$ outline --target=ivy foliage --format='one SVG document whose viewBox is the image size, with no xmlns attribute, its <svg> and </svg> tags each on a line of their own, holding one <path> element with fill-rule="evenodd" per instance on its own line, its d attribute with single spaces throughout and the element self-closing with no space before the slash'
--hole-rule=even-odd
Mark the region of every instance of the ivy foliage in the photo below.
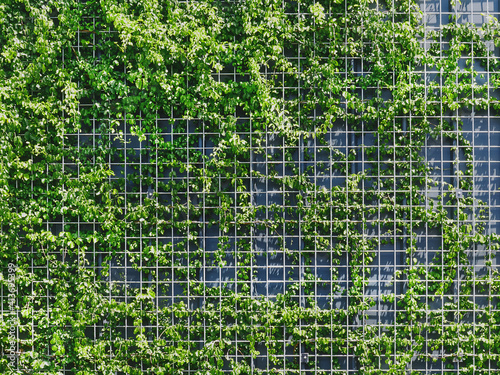
<svg viewBox="0 0 500 375">
<path fill-rule="evenodd" d="M 298 373 L 306 369 L 367 374 L 390 373 L 424 373 L 426 368 L 452 368 L 464 374 L 488 373 L 499 366 L 500 340 L 498 301 L 500 278 L 495 262 L 500 239 L 487 231 L 488 205 L 474 194 L 474 153 L 462 120 L 476 113 L 497 113 L 500 104 L 493 93 L 500 85 L 497 75 L 482 77 L 480 71 L 496 72 L 499 67 L 493 51 L 500 38 L 498 20 L 490 18 L 483 25 L 461 24 L 455 17 L 438 29 L 427 29 L 419 7 L 415 2 L 243 0 L 239 1 L 109 0 L 19 0 L 0 3 L 0 240 L 4 295 L 9 285 L 7 265 L 16 264 L 16 309 L 9 310 L 5 298 L 0 325 L 0 345 L 7 354 L 13 313 L 16 317 L 16 371 L 6 355 L 0 359 L 1 373 L 60 374 L 145 374 Z M 271 296 L 259 292 L 261 258 L 273 255 L 283 260 L 283 290 Z M 396 254 L 390 281 L 375 295 L 370 293 L 385 250 Z M 452 156 L 436 164 L 428 151 L 437 144 Z M 328 280 L 316 273 L 318 256 L 332 269 Z M 226 280 L 208 282 L 204 272 L 233 272 Z M 262 202 L 256 185 L 275 192 L 276 199 Z M 258 241 L 267 237 L 264 255 Z M 425 238 L 436 238 L 439 245 L 428 244 Z M 323 300 L 317 291 L 327 287 Z"/>
</svg>

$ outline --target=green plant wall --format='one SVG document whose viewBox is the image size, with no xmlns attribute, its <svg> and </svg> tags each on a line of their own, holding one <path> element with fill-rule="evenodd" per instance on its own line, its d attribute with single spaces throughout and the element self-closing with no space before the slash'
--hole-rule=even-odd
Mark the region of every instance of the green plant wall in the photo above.
<svg viewBox="0 0 500 375">
<path fill-rule="evenodd" d="M 0 236 L 3 293 L 0 326 L 0 371 L 5 374 L 314 374 L 496 373 L 500 359 L 498 236 L 488 229 L 490 207 L 476 195 L 473 145 L 463 130 L 463 119 L 478 113 L 498 116 L 498 45 L 500 30 L 497 20 L 489 16 L 482 25 L 465 24 L 452 15 L 443 26 L 429 30 L 419 4 L 412 1 L 378 2 L 359 0 L 127 1 L 11 0 L 0 3 Z M 276 293 L 256 293 L 266 251 L 283 259 L 283 289 Z M 396 254 L 384 291 L 370 293 L 383 251 Z M 447 171 L 439 170 L 428 154 L 432 144 L 446 151 Z M 228 279 L 211 282 L 203 275 L 212 270 L 234 272 Z M 257 200 L 256 183 L 274 192 L 275 201 Z M 315 273 L 319 257 L 329 264 L 328 279 Z M 261 249 L 257 244 L 263 236 L 269 242 Z M 426 237 L 440 243 L 433 248 Z"/>
</svg>

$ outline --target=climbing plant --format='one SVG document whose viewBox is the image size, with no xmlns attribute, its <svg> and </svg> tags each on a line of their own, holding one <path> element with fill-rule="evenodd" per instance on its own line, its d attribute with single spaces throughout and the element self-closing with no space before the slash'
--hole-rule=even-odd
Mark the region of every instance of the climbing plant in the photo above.
<svg viewBox="0 0 500 375">
<path fill-rule="evenodd" d="M 485 16 L 483 25 L 464 23 L 455 15 L 439 27 L 430 29 L 418 3 L 359 0 L 240 1 L 112 0 L 14 0 L 0 3 L 0 237 L 3 293 L 0 325 L 1 371 L 6 374 L 157 374 L 344 373 L 425 373 L 450 369 L 467 375 L 498 371 L 500 358 L 498 236 L 488 229 L 489 203 L 476 193 L 474 149 L 467 121 L 477 113 L 497 114 L 499 21 Z M 282 287 L 273 294 L 268 278 L 270 257 L 281 259 Z M 382 254 L 391 254 L 390 279 L 381 281 Z M 320 260 L 329 267 L 326 275 L 317 271 Z M 439 147 L 441 155 L 435 159 L 431 151 Z"/>
</svg>

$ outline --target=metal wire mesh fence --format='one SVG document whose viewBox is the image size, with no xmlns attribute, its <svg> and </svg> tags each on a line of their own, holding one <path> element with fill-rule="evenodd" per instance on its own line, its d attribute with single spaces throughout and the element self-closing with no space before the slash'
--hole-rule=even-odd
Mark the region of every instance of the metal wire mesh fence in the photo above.
<svg viewBox="0 0 500 375">
<path fill-rule="evenodd" d="M 148 19 L 121 28 L 117 20 L 122 14 L 106 2 L 80 7 L 78 25 L 70 44 L 61 46 L 61 63 L 91 73 L 78 79 L 78 126 L 65 128 L 60 143 L 62 157 L 50 159 L 51 150 L 26 156 L 32 165 L 43 164 L 46 177 L 12 178 L 10 187 L 30 186 L 26 201 L 42 198 L 46 207 L 57 206 L 33 226 L 18 230 L 27 239 L 8 260 L 18 268 L 17 311 L 10 302 L 7 269 L 1 298 L 4 334 L 10 332 L 9 313 L 19 317 L 14 351 L 3 345 L 3 354 L 15 353 L 16 361 L 3 360 L 8 371 L 14 363 L 19 373 L 97 373 L 205 373 L 324 374 L 343 373 L 497 373 L 499 361 L 498 261 L 495 253 L 499 220 L 500 117 L 498 112 L 499 54 L 494 17 L 499 17 L 498 1 L 423 1 L 414 6 L 391 2 L 216 2 L 178 2 L 162 12 L 179 18 L 178 27 L 188 29 L 179 38 L 186 51 L 182 58 L 156 59 L 162 50 L 147 33 Z M 200 47 L 218 10 L 228 31 L 251 13 L 246 28 L 218 41 L 217 52 Z M 290 25 L 290 36 L 279 40 L 281 20 Z M 70 299 L 71 319 L 56 315 Z M 69 202 L 94 202 L 77 211 Z M 2 221 L 3 241 L 13 235 Z M 216 60 L 230 52 L 242 59 Z M 143 73 L 157 62 L 163 71 Z M 63 22 L 57 11 L 48 20 Z M 71 297 L 62 292 L 71 283 Z M 173 39 L 177 33 L 161 29 Z M 22 134 L 29 144 L 29 128 Z M 71 118 L 67 109 L 60 117 Z"/>
</svg>

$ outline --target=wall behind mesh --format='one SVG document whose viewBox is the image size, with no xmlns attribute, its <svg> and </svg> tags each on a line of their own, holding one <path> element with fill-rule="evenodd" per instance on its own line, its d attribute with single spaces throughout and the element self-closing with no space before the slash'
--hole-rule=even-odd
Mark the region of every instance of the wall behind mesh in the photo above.
<svg viewBox="0 0 500 375">
<path fill-rule="evenodd" d="M 500 147 L 498 22 L 499 6 L 497 1 L 422 1 L 415 3 L 355 1 L 204 1 L 126 2 L 103 1 L 8 5 L 0 8 L 2 56 L 0 103 L 1 142 L 2 272 L 1 368 L 3 373 L 100 374 L 377 374 L 381 373 L 456 374 L 497 373 L 500 353 L 498 248 Z"/>
</svg>

